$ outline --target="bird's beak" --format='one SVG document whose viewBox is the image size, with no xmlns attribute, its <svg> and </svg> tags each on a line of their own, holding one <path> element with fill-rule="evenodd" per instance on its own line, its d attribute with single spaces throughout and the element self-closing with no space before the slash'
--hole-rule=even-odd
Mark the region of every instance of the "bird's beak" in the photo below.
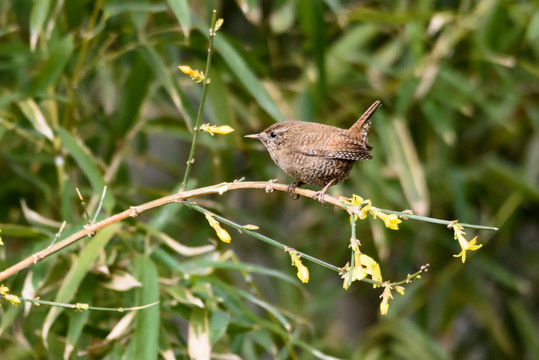
<svg viewBox="0 0 539 360">
<path fill-rule="evenodd" d="M 251 135 L 246 135 L 243 137 L 250 138 L 258 139 L 260 138 L 260 134 L 249 134 Z"/>
</svg>

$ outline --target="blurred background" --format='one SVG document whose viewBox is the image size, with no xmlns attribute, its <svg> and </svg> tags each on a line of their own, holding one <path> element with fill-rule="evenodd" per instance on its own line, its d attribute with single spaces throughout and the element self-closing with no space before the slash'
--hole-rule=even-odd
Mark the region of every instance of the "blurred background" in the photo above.
<svg viewBox="0 0 539 360">
<path fill-rule="evenodd" d="M 68 222 L 62 238 L 80 229 L 87 221 L 75 188 L 80 190 L 92 216 L 105 185 L 109 186 L 99 219 L 177 191 L 183 177 L 202 87 L 178 70 L 178 64 L 204 70 L 212 8 L 225 21 L 215 40 L 203 123 L 232 126 L 236 131 L 229 135 L 200 134 L 189 189 L 237 179 L 293 181 L 278 169 L 260 143 L 242 136 L 260 131 L 275 122 L 290 119 L 318 122 L 347 128 L 378 98 L 384 105 L 375 115 L 369 139 L 375 159 L 356 165 L 347 181 L 330 189 L 332 196 L 359 194 L 377 206 L 439 218 L 500 227 L 497 232 L 467 230 L 469 240 L 476 235 L 483 248 L 470 254 L 465 264 L 452 256 L 460 251 L 451 231 L 444 226 L 408 220 L 393 232 L 371 218 L 357 223 L 363 251 L 380 262 L 384 279 L 401 280 L 427 262 L 431 267 L 422 279 L 406 286 L 405 296 L 394 294 L 387 317 L 378 315 L 381 290 L 357 281 L 346 292 L 337 273 L 305 261 L 311 273 L 309 284 L 299 284 L 287 253 L 231 229 L 232 244 L 220 243 L 203 215 L 182 205 L 168 205 L 88 238 L 5 281 L 13 294 L 44 299 L 119 308 L 161 301 L 158 306 L 135 313 L 77 312 L 1 302 L 0 347 L 3 359 L 80 358 L 206 358 L 225 359 L 306 359 L 317 358 L 376 359 L 539 359 L 539 221 L 539 7 L 536 1 L 377 1 L 303 0 L 291 1 L 233 0 L 213 1 L 5 0 L 0 3 L 0 232 L 4 245 L 0 249 L 1 270 L 48 246 L 64 220 Z M 341 210 L 322 207 L 311 199 L 290 200 L 288 194 L 246 190 L 195 199 L 198 204 L 240 224 L 257 224 L 264 235 L 339 267 L 349 261 L 349 216 Z"/>
</svg>

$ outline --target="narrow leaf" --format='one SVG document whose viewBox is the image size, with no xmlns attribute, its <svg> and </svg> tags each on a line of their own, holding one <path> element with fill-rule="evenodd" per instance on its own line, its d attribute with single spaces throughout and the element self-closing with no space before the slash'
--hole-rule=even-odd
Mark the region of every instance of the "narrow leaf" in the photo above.
<svg viewBox="0 0 539 360">
<path fill-rule="evenodd" d="M 69 34 L 53 46 L 49 57 L 41 69 L 38 76 L 33 82 L 30 92 L 33 93 L 45 92 L 49 86 L 57 84 L 59 78 L 62 74 L 68 62 L 71 58 L 73 53 L 74 47 L 73 37 Z"/>
<path fill-rule="evenodd" d="M 43 25 L 47 16 L 49 10 L 50 4 L 50 0 L 35 0 L 30 15 L 30 47 L 32 51 L 34 51 L 40 34 L 42 31 Z"/>
<path fill-rule="evenodd" d="M 174 79 L 173 78 L 171 73 L 162 59 L 155 49 L 150 46 L 146 46 L 139 49 L 140 53 L 153 71 L 155 75 L 161 83 L 172 100 L 178 110 L 183 117 L 188 127 L 191 128 L 194 121 L 194 113 L 190 104 L 187 104 L 187 99 L 183 99 L 183 95 Z"/>
<path fill-rule="evenodd" d="M 76 293 L 82 281 L 87 274 L 99 254 L 104 248 L 108 242 L 117 231 L 121 225 L 116 223 L 109 226 L 99 231 L 86 245 L 80 254 L 79 259 L 75 261 L 69 270 L 55 298 L 54 302 L 66 303 L 70 302 Z M 46 317 L 43 325 L 42 334 L 43 343 L 47 346 L 47 336 L 51 327 L 63 310 L 63 308 L 56 307 L 52 307 Z"/>
<path fill-rule="evenodd" d="M 136 358 L 147 360 L 157 359 L 159 349 L 158 347 L 159 343 L 158 339 L 160 319 L 160 310 L 159 306 L 153 306 L 137 312 L 135 319 L 134 335 L 132 341 Z M 144 256 L 139 256 L 135 261 L 135 273 L 138 281 L 143 285 L 135 291 L 135 305 L 143 305 L 153 303 L 159 300 L 158 274 L 154 263 L 148 258 Z"/>
<path fill-rule="evenodd" d="M 245 61 L 222 34 L 223 33 L 218 33 L 214 40 L 214 47 L 220 54 L 222 58 L 228 65 L 238 80 L 249 92 L 257 101 L 262 108 L 277 121 L 285 121 L 284 117 L 265 89 Z M 202 24 L 198 24 L 197 26 L 203 35 L 204 34 L 208 39 L 209 35 L 208 28 Z"/>
<path fill-rule="evenodd" d="M 210 358 L 211 348 L 209 338 L 209 327 L 207 310 L 203 309 L 193 308 L 190 318 L 188 332 L 188 354 L 191 359 L 204 360 L 209 360 Z"/>
<path fill-rule="evenodd" d="M 37 104 L 32 98 L 17 102 L 17 103 L 21 110 L 37 131 L 52 141 L 53 139 L 53 134 L 52 130 L 48 124 L 41 110 Z"/>
<path fill-rule="evenodd" d="M 105 181 L 90 152 L 84 145 L 80 139 L 75 137 L 63 128 L 57 128 L 57 132 L 62 142 L 62 144 L 73 158 L 81 170 L 90 182 L 93 192 L 100 195 L 103 191 L 105 185 Z M 106 197 L 104 202 L 106 208 L 110 208 L 113 202 L 111 193 L 109 192 Z"/>
<path fill-rule="evenodd" d="M 181 27 L 185 37 L 189 38 L 190 31 L 191 25 L 191 20 L 189 6 L 187 0 L 168 0 L 168 3 L 173 12 Z"/>
</svg>

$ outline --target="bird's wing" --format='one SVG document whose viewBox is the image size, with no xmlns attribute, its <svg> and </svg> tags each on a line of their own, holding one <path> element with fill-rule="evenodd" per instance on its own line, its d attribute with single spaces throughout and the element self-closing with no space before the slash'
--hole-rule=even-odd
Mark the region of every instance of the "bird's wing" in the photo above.
<svg viewBox="0 0 539 360">
<path fill-rule="evenodd" d="M 299 146 L 298 151 L 308 156 L 316 156 L 328 158 L 348 160 L 356 161 L 359 160 L 368 160 L 374 158 L 369 152 L 370 149 L 356 139 L 354 139 L 344 135 L 338 134 L 339 135 L 329 136 L 317 141 L 306 138 Z"/>
</svg>

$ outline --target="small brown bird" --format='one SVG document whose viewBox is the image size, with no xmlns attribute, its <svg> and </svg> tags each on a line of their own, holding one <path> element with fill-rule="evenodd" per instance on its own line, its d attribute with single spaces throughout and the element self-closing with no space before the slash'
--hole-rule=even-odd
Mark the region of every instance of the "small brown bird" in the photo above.
<svg viewBox="0 0 539 360">
<path fill-rule="evenodd" d="M 310 184 L 324 187 L 321 191 L 317 192 L 314 198 L 324 204 L 324 197 L 329 187 L 343 181 L 349 174 L 356 161 L 373 159 L 369 151 L 373 148 L 367 144 L 367 137 L 373 113 L 381 106 L 380 101 L 375 101 L 350 129 L 342 129 L 332 126 L 317 123 L 294 121 L 286 121 L 273 124 L 258 134 L 246 135 L 246 137 L 259 139 L 265 146 L 274 162 L 286 173 L 297 181 L 288 186 L 288 190 L 293 199 L 297 199 L 299 195 L 295 193 L 295 188 L 305 184 Z"/>
</svg>

